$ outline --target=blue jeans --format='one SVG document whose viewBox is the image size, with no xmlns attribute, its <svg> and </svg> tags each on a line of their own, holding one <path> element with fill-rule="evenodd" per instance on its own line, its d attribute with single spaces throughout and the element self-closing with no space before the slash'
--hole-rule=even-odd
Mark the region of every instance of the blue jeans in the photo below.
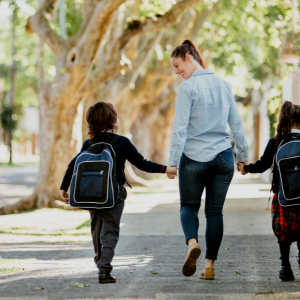
<svg viewBox="0 0 300 300">
<path fill-rule="evenodd" d="M 199 223 L 198 212 L 201 205 L 201 198 L 204 188 L 206 188 L 205 210 L 206 220 L 206 258 L 216 260 L 223 235 L 223 207 L 228 189 L 234 174 L 234 162 L 231 148 L 219 153 L 211 162 L 198 162 L 188 158 L 183 154 L 180 161 L 179 170 L 179 182 L 181 210 L 180 214 L 182 227 L 185 235 L 186 243 L 189 239 L 194 238 L 198 241 L 198 233 Z"/>
</svg>

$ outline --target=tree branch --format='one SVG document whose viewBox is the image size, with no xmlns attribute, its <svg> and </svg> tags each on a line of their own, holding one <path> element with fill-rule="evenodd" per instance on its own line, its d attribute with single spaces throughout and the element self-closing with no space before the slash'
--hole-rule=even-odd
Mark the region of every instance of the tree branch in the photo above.
<svg viewBox="0 0 300 300">
<path fill-rule="evenodd" d="M 118 40 L 113 48 L 114 50 L 109 60 L 105 62 L 105 64 L 90 76 L 84 84 L 83 84 L 80 92 L 82 96 L 89 95 L 93 92 L 97 90 L 102 84 L 106 82 L 111 78 L 119 74 L 121 70 L 126 68 L 120 64 L 125 47 L 130 41 L 133 37 L 147 34 L 162 30 L 167 28 L 171 25 L 177 22 L 183 11 L 197 4 L 202 2 L 204 0 L 182 0 L 176 4 L 166 13 L 162 16 L 152 18 L 148 18 L 142 22 L 134 20 L 135 24 L 133 29 L 131 25 L 126 29 Z"/>
<path fill-rule="evenodd" d="M 113 99 L 114 103 L 116 103 L 123 93 L 125 88 L 129 88 L 129 84 L 135 82 L 143 67 L 147 64 L 153 53 L 154 48 L 160 41 L 162 37 L 163 33 L 162 30 L 158 35 L 153 33 L 145 37 L 145 39 L 142 44 L 141 48 L 138 49 L 138 54 L 132 63 L 132 71 L 127 72 L 124 76 L 119 73 L 121 69 L 115 68 L 106 78 L 108 84 L 102 87 L 106 91 L 100 92 L 107 98 Z M 103 70 L 107 69 L 107 64 L 104 60 L 97 67 L 81 90 L 85 97 L 89 97 L 93 93 L 97 92 L 101 83 L 101 79 L 99 80 L 103 75 Z M 111 81 L 109 79 L 114 76 L 119 75 Z M 121 64 L 119 68 L 122 68 Z"/>
<path fill-rule="evenodd" d="M 93 61 L 95 60 L 96 53 L 109 25 L 114 12 L 125 0 L 114 0 L 113 2 L 110 0 L 102 0 L 96 7 L 84 34 L 79 42 L 75 47 L 71 49 L 67 55 L 66 64 L 66 73 L 62 74 L 57 81 L 53 84 L 48 92 L 51 98 L 66 99 L 70 99 L 67 103 L 66 107 L 74 107 L 74 105 L 78 105 L 82 97 L 80 95 L 78 91 L 86 79 L 93 65 Z"/>
<path fill-rule="evenodd" d="M 102 0 L 86 0 L 84 1 L 83 10 L 83 19 L 80 27 L 76 34 L 68 40 L 68 43 L 70 47 L 69 49 L 75 46 L 80 40 L 84 34 L 90 21 L 96 6 Z"/>
<path fill-rule="evenodd" d="M 123 3 L 127 0 L 102 0 L 96 7 L 88 25 L 78 45 L 71 50 L 68 55 L 67 62 L 67 66 L 68 72 L 75 67 L 79 67 L 83 66 L 85 68 L 91 64 L 99 47 L 99 45 L 106 32 L 108 27 L 114 11 Z"/>
<path fill-rule="evenodd" d="M 203 0 L 183 0 L 178 2 L 167 12 L 163 15 L 152 18 L 146 18 L 143 22 L 139 22 L 139 26 L 135 26 L 134 28 L 128 27 L 124 32 L 117 42 L 115 48 L 116 50 L 124 48 L 128 42 L 133 36 L 142 35 L 168 28 L 175 23 L 179 22 L 179 18 L 181 17 L 182 12 L 191 7 L 195 5 L 203 2 Z"/>
<path fill-rule="evenodd" d="M 219 7 L 220 3 L 223 0 L 219 0 L 216 4 L 214 4 L 211 10 L 206 9 L 197 14 L 196 22 L 195 22 L 192 33 L 191 38 L 193 40 L 197 40 L 195 39 L 199 36 L 199 32 L 202 28 L 206 20 L 211 16 L 213 12 L 215 12 L 218 7 Z"/>
<path fill-rule="evenodd" d="M 41 41 L 49 46 L 53 52 L 55 56 L 59 55 L 63 52 L 64 48 L 65 41 L 51 29 L 49 22 L 53 17 L 56 11 L 58 2 L 57 0 L 44 0 L 40 2 L 40 7 L 34 15 L 27 20 L 26 31 L 28 33 L 36 33 L 39 37 Z"/>
</svg>

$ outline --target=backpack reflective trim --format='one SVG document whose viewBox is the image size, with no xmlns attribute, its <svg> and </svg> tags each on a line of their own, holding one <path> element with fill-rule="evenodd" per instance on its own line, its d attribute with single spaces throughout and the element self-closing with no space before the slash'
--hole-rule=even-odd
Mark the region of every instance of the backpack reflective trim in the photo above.
<svg viewBox="0 0 300 300">
<path fill-rule="evenodd" d="M 84 161 L 78 164 L 77 173 L 76 171 L 75 177 L 74 200 L 77 203 L 98 203 L 103 204 L 107 202 L 108 198 L 109 182 L 109 178 L 110 162 L 103 160 L 97 161 Z M 89 164 L 96 165 L 98 163 L 102 164 L 98 167 L 104 170 L 91 171 Z M 105 200 L 101 201 L 96 195 L 98 193 L 104 195 Z M 87 167 L 87 172 L 81 171 L 83 164 L 85 164 L 84 167 Z M 96 198 L 94 199 L 87 199 L 89 192 L 91 194 L 89 198 Z M 103 164 L 108 164 L 107 168 L 101 166 Z M 77 184 L 80 184 L 80 187 L 77 187 Z M 95 180 L 91 179 L 96 176 Z M 105 191 L 103 188 L 106 188 L 106 193 Z M 97 178 L 98 180 L 99 181 L 97 185 Z M 91 153 L 86 155 L 92 155 Z M 107 178 L 102 178 L 105 176 Z M 77 200 L 75 199 L 77 195 Z"/>
</svg>

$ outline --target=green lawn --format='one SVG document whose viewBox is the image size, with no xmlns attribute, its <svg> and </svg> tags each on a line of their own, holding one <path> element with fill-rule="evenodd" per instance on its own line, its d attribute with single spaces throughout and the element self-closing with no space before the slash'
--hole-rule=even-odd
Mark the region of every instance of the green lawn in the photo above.
<svg viewBox="0 0 300 300">
<path fill-rule="evenodd" d="M 0 274 L 14 274 L 19 272 L 24 269 L 27 264 L 31 261 L 35 259 L 5 259 L 0 257 Z"/>
</svg>

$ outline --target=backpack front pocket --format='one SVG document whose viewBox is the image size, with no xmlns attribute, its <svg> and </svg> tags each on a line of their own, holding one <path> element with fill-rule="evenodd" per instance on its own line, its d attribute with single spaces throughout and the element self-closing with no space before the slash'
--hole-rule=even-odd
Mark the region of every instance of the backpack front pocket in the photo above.
<svg viewBox="0 0 300 300">
<path fill-rule="evenodd" d="M 97 197 L 102 196 L 103 175 L 103 171 L 99 172 L 83 172 L 80 184 L 80 196 L 93 197 Z"/>
<path fill-rule="evenodd" d="M 283 180 L 283 184 L 284 192 L 286 196 L 287 199 L 295 198 L 299 197 L 300 193 L 300 166 L 294 166 L 296 167 L 289 168 L 284 171 L 285 175 L 285 179 Z"/>
</svg>

